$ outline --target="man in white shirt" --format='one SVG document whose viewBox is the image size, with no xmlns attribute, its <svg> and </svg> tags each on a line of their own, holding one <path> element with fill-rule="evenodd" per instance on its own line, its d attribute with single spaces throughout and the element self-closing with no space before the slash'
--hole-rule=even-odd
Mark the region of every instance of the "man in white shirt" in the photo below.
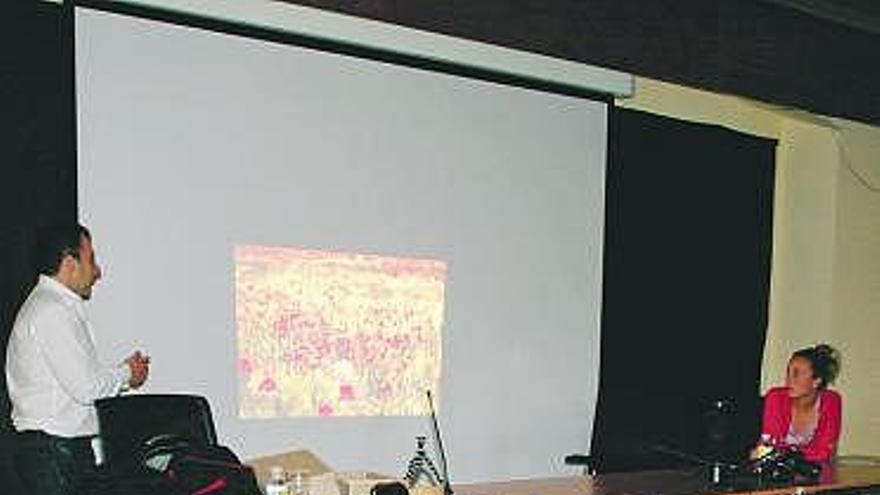
<svg viewBox="0 0 880 495">
<path fill-rule="evenodd" d="M 80 224 L 54 226 L 44 232 L 37 249 L 39 280 L 18 312 L 8 344 L 6 366 L 7 385 L 12 407 L 12 419 L 17 432 L 16 467 L 27 489 L 34 494 L 75 494 L 77 482 L 95 465 L 90 441 L 98 432 L 97 416 L 94 403 L 97 399 L 114 396 L 127 389 L 138 388 L 147 380 L 150 359 L 137 351 L 117 366 L 106 367 L 99 362 L 90 326 L 85 311 L 85 303 L 91 296 L 93 286 L 101 276 L 101 270 L 96 261 L 89 231 Z"/>
</svg>

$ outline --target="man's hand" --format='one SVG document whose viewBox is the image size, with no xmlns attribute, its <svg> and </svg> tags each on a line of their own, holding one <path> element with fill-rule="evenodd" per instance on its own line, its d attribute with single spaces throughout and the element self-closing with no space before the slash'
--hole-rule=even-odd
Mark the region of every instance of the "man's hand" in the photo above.
<svg viewBox="0 0 880 495">
<path fill-rule="evenodd" d="M 131 389 L 137 389 L 146 381 L 149 373 L 149 368 L 150 360 L 149 356 L 142 355 L 140 351 L 137 351 L 124 361 L 128 364 L 130 371 L 130 377 L 128 384 Z"/>
</svg>

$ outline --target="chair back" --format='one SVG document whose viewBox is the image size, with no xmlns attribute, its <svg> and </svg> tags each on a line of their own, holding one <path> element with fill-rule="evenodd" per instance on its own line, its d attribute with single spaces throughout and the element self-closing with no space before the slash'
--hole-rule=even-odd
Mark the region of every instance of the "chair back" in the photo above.
<svg viewBox="0 0 880 495">
<path fill-rule="evenodd" d="M 104 465 L 113 470 L 137 466 L 151 441 L 163 438 L 175 438 L 195 446 L 217 446 L 217 439 L 209 404 L 203 396 L 158 394 L 125 396 L 102 399 L 96 402 Z"/>
</svg>

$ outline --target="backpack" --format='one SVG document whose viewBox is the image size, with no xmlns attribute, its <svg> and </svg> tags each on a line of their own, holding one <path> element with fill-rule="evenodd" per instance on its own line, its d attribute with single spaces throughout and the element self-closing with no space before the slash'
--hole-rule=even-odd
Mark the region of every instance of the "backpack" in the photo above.
<svg viewBox="0 0 880 495">
<path fill-rule="evenodd" d="M 242 464 L 238 458 L 229 448 L 222 446 L 193 445 L 173 435 L 156 437 L 147 443 L 142 459 L 143 465 L 148 471 L 152 471 L 161 478 L 160 484 L 169 494 L 194 495 L 262 495 L 252 468 Z"/>
</svg>

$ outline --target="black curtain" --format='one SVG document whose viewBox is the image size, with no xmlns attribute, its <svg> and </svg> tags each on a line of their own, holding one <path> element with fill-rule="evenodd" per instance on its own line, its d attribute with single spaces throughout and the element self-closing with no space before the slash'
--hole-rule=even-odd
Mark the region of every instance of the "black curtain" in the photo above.
<svg viewBox="0 0 880 495">
<path fill-rule="evenodd" d="M 0 297 L 0 369 L 5 369 L 5 348 L 16 311 L 36 280 L 29 258 L 35 232 L 42 226 L 55 221 L 76 218 L 75 139 L 73 92 L 72 23 L 69 8 L 46 2 L 9 2 L 2 9 L 3 28 L 0 32 L 0 133 L 0 151 L 3 155 L 0 176 L 0 209 L 3 213 L 0 231 Z M 9 416 L 10 409 L 4 373 L 0 373 L 0 490 L 4 493 L 22 493 L 13 472 L 11 456 L 12 428 Z"/>
<path fill-rule="evenodd" d="M 607 182 L 600 390 L 591 451 L 605 472 L 688 465 L 694 461 L 685 457 L 736 457 L 745 453 L 759 425 L 759 381 L 767 315 L 770 264 L 775 141 L 734 132 L 720 127 L 695 124 L 626 109 L 613 109 L 610 118 L 610 138 Z M 721 453 L 706 438 L 719 421 L 728 423 Z M 724 416 L 715 413 L 718 401 L 723 401 Z"/>
</svg>

